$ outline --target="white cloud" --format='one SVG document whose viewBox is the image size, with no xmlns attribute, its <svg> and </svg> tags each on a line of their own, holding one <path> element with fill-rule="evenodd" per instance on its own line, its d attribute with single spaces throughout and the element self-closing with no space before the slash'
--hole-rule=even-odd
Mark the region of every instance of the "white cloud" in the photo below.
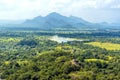
<svg viewBox="0 0 120 80">
<path fill-rule="evenodd" d="M 112 9 L 116 8 L 116 9 L 120 8 L 120 4 L 118 5 L 111 6 L 111 8 L 114 8 Z"/>
<path fill-rule="evenodd" d="M 57 12 L 61 13 L 65 15 L 71 15 L 71 14 L 75 15 L 78 14 L 76 15 L 81 16 L 85 17 L 84 16 L 92 14 L 93 13 L 87 13 L 91 11 L 92 12 L 97 13 L 94 11 L 99 10 L 103 11 L 107 9 L 111 9 L 111 11 L 116 8 L 120 8 L 120 0 L 0 0 L 0 19 L 23 19 L 30 18 L 34 17 L 38 15 L 46 15 L 51 12 Z M 92 17 L 94 17 L 93 15 Z"/>
<path fill-rule="evenodd" d="M 40 14 L 40 12 L 44 12 L 45 9 L 45 13 L 48 9 L 47 2 L 49 2 L 49 0 L 44 1 L 42 0 L 0 0 L 0 4 L 2 4 L 0 7 L 0 18 L 3 19 L 7 19 L 7 18 L 12 19 L 16 19 L 20 18 L 18 19 L 30 18 L 34 16 L 36 16 Z"/>
<path fill-rule="evenodd" d="M 96 8 L 96 1 L 94 0 L 88 0 L 84 1 L 82 0 L 78 2 L 72 2 L 74 3 L 70 6 L 72 7 L 75 8 L 73 7 L 78 8 Z"/>
</svg>

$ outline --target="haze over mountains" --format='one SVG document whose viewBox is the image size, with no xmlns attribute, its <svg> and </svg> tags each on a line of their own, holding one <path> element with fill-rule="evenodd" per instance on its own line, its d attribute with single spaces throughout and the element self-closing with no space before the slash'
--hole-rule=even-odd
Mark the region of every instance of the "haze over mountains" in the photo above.
<svg viewBox="0 0 120 80">
<path fill-rule="evenodd" d="M 92 24 L 80 18 L 75 17 L 73 16 L 67 17 L 54 12 L 52 13 L 51 13 L 48 15 L 44 17 L 40 16 L 33 18 L 35 19 L 25 21 L 23 24 L 23 26 L 24 26 L 28 27 L 26 26 L 33 27 L 34 24 L 34 27 L 45 28 L 50 28 L 48 29 L 53 28 L 74 28 L 83 27 L 87 27 L 87 26 Z"/>
<path fill-rule="evenodd" d="M 44 17 L 40 16 L 38 16 L 30 20 L 27 20 L 22 23 L 17 24 L 16 26 L 16 24 L 12 25 L 14 24 L 10 25 L 5 25 L 7 28 L 7 26 L 11 27 L 15 27 L 24 28 L 22 27 L 27 28 L 32 28 L 47 29 L 55 29 L 60 28 L 65 29 L 63 28 L 68 29 L 88 29 L 97 28 L 101 29 L 106 28 L 112 28 L 117 29 L 119 28 L 120 30 L 120 25 L 118 22 L 117 24 L 115 23 L 109 24 L 105 22 L 101 23 L 93 23 L 86 21 L 81 18 L 76 17 L 72 16 L 67 17 L 55 12 L 54 12 L 52 13 L 51 13 Z"/>
<path fill-rule="evenodd" d="M 24 22 L 26 20 L 0 20 L 0 24 L 20 24 Z"/>
</svg>

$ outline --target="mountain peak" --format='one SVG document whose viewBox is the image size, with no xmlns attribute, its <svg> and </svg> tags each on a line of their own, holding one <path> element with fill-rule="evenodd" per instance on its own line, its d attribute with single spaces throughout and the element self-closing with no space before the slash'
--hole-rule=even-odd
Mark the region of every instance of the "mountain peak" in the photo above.
<svg viewBox="0 0 120 80">
<path fill-rule="evenodd" d="M 48 15 L 60 15 L 60 14 L 56 12 L 53 12 Z"/>
<path fill-rule="evenodd" d="M 56 12 L 53 12 L 48 15 L 46 16 L 58 17 L 58 16 L 62 16 L 62 15 Z"/>
<path fill-rule="evenodd" d="M 68 17 L 55 12 L 53 12 L 44 17 L 39 16 L 34 18 L 35 19 L 30 20 L 26 22 L 24 22 L 28 25 L 34 26 L 35 27 L 39 27 L 43 29 L 44 28 L 52 28 L 50 29 L 55 28 L 74 28 L 72 27 L 77 28 L 79 28 L 84 26 L 88 26 L 88 22 L 80 18 L 72 16 Z"/>
</svg>

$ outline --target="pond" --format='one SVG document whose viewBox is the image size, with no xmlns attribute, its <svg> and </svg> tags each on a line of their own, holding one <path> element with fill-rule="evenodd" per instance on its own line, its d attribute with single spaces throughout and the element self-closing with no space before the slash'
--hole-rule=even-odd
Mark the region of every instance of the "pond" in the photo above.
<svg viewBox="0 0 120 80">
<path fill-rule="evenodd" d="M 50 39 L 50 40 L 55 41 L 57 41 L 59 43 L 71 41 L 81 41 L 79 42 L 84 41 L 86 40 L 81 39 L 72 38 L 60 37 L 56 35 L 54 37 L 53 35 Z"/>
</svg>

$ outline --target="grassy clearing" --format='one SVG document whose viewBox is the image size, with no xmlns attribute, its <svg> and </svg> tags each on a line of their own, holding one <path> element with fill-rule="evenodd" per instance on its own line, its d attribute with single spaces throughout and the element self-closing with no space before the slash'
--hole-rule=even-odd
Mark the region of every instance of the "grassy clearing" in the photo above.
<svg viewBox="0 0 120 80">
<path fill-rule="evenodd" d="M 95 42 L 89 42 L 91 43 L 86 43 L 97 47 L 108 49 L 106 50 L 120 50 L 120 44 L 108 43 Z"/>
<path fill-rule="evenodd" d="M 0 38 L 0 42 L 18 42 L 23 39 L 21 38 Z"/>
<path fill-rule="evenodd" d="M 103 63 L 107 63 L 109 62 L 101 59 L 85 59 L 86 62 L 99 62 Z"/>
<path fill-rule="evenodd" d="M 91 71 L 76 71 L 78 72 L 73 72 L 68 75 L 71 76 L 72 79 L 75 80 L 85 80 L 85 78 L 89 80 L 93 79 L 94 75 L 95 74 Z M 89 76 L 88 77 L 88 75 L 89 75 Z"/>
</svg>

